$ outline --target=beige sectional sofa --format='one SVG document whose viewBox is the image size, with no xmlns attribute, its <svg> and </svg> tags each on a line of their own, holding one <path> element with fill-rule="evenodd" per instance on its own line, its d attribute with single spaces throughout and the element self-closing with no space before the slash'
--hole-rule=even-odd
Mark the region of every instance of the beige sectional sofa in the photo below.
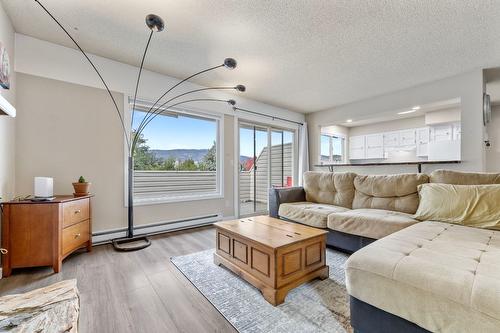
<svg viewBox="0 0 500 333">
<path fill-rule="evenodd" d="M 417 186 L 429 182 L 429 177 L 423 174 L 373 175 L 367 176 L 350 173 L 305 172 L 303 188 L 283 189 L 272 189 L 270 193 L 270 215 L 292 221 L 323 229 L 329 229 L 328 244 L 346 251 L 353 252 L 367 244 L 418 222 L 412 217 L 418 206 L 418 199 Z"/>
<path fill-rule="evenodd" d="M 478 332 L 500 332 L 500 231 L 476 228 L 434 221 L 425 221 L 410 226 L 372 243 L 352 255 L 346 263 L 346 285 L 351 298 L 351 323 L 356 332 L 388 333 L 393 332 L 451 332 L 455 333 Z M 462 185 L 475 185 L 500 184 L 500 174 L 467 173 L 441 170 L 430 173 L 429 182 Z"/>
<path fill-rule="evenodd" d="M 304 187 L 270 192 L 271 215 L 329 230 L 327 241 L 329 245 L 353 252 L 346 264 L 346 282 L 351 304 L 351 322 L 355 333 L 436 332 L 500 332 L 500 231 L 481 229 L 434 221 L 416 221 L 412 216 L 417 210 L 419 202 L 417 186 L 428 182 L 464 185 L 500 184 L 500 174 L 469 173 L 437 169 L 428 176 L 423 174 L 405 174 L 385 176 L 364 176 L 347 173 L 340 174 L 309 172 L 304 175 Z"/>
</svg>

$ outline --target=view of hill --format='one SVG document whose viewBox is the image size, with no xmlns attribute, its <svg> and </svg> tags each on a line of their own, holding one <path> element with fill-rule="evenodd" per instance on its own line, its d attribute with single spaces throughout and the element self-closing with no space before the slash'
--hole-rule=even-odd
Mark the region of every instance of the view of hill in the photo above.
<svg viewBox="0 0 500 333">
<path fill-rule="evenodd" d="M 176 160 L 182 162 L 188 159 L 191 159 L 196 162 L 200 162 L 207 153 L 209 149 L 179 149 L 165 150 L 153 149 L 149 151 L 151 151 L 155 156 L 164 160 L 169 159 L 167 158 L 172 157 Z M 245 156 L 240 156 L 239 160 L 240 164 L 244 165 L 254 158 Z"/>
<path fill-rule="evenodd" d="M 165 160 L 172 156 L 176 160 L 181 162 L 186 160 L 191 159 L 196 162 L 200 162 L 207 153 L 209 149 L 180 149 L 162 150 L 152 149 L 151 151 L 155 156 Z"/>
</svg>

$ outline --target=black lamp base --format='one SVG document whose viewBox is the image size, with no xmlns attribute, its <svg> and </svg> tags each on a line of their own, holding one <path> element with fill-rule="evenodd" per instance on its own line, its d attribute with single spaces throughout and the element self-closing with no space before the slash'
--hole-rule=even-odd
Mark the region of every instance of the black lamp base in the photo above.
<svg viewBox="0 0 500 333">
<path fill-rule="evenodd" d="M 149 247 L 151 244 L 151 242 L 147 236 L 137 236 L 135 237 L 116 239 L 111 242 L 113 246 L 116 251 L 124 252 L 128 252 L 140 250 Z"/>
</svg>

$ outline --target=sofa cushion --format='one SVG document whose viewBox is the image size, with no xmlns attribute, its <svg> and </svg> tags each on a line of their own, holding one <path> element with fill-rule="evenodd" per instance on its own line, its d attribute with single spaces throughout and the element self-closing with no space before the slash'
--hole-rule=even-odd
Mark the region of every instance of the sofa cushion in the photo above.
<svg viewBox="0 0 500 333">
<path fill-rule="evenodd" d="M 500 232 L 438 222 L 427 221 L 416 224 L 376 241 L 353 254 L 346 263 L 346 285 L 350 295 L 366 303 L 410 321 L 432 332 L 498 332 L 500 325 Z"/>
<path fill-rule="evenodd" d="M 432 172 L 429 177 L 431 183 L 440 183 L 462 185 L 473 185 L 496 184 L 500 184 L 500 173 L 473 173 L 456 171 L 440 169 Z"/>
<path fill-rule="evenodd" d="M 327 218 L 329 214 L 336 212 L 341 212 L 349 210 L 343 207 L 341 207 L 332 205 L 307 202 L 296 202 L 294 203 L 285 203 L 280 205 L 279 210 L 279 216 L 287 219 L 307 225 L 320 228 L 327 228 Z"/>
<path fill-rule="evenodd" d="M 420 204 L 414 217 L 419 220 L 434 220 L 444 222 L 455 223 L 473 227 L 495 229 L 500 230 L 500 209 L 498 209 L 498 203 L 500 203 L 500 185 L 457 185 L 437 183 L 419 185 Z"/>
<path fill-rule="evenodd" d="M 351 208 L 354 195 L 354 187 L 353 182 L 356 174 L 347 172 L 348 173 L 316 172 L 311 171 L 309 172 L 305 172 L 303 179 L 306 196 L 306 201 L 334 205 L 342 207 Z"/>
<path fill-rule="evenodd" d="M 424 174 L 396 174 L 394 175 L 357 175 L 354 180 L 355 193 L 352 206 L 353 209 L 364 208 L 382 209 L 412 214 L 416 212 L 418 205 L 418 201 L 417 186 L 421 184 L 428 183 L 428 176 Z"/>
<path fill-rule="evenodd" d="M 418 222 L 409 214 L 392 211 L 375 209 L 356 209 L 343 212 L 336 212 L 329 215 L 327 225 L 329 229 L 355 235 L 362 236 L 374 239 L 379 239 Z"/>
</svg>

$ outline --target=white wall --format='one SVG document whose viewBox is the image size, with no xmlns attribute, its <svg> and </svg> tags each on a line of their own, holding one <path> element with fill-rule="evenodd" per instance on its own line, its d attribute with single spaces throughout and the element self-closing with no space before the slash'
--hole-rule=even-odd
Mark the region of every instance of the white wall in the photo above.
<svg viewBox="0 0 500 333">
<path fill-rule="evenodd" d="M 377 123 L 353 127 L 350 128 L 349 135 L 351 136 L 364 135 L 378 133 L 394 131 L 414 128 L 425 127 L 425 119 L 424 115 L 419 117 L 416 117 L 400 119 L 390 121 L 386 121 Z"/>
<path fill-rule="evenodd" d="M 322 127 L 321 129 L 321 133 L 324 134 L 326 134 L 335 135 L 335 134 L 344 136 L 347 138 L 349 135 L 349 130 L 351 130 L 347 127 L 338 125 L 332 125 L 330 126 Z"/>
<path fill-rule="evenodd" d="M 492 106 L 492 121 L 487 125 L 488 139 L 490 140 L 491 146 L 487 148 L 486 159 L 486 171 L 491 172 L 500 172 L 500 105 Z"/>
<path fill-rule="evenodd" d="M 452 108 L 450 109 L 440 110 L 426 113 L 425 117 L 425 121 L 426 125 L 430 125 L 446 123 L 453 122 L 461 122 L 461 110 L 458 108 Z"/>
<path fill-rule="evenodd" d="M 0 116 L 0 196 L 4 201 L 12 198 L 15 192 L 15 161 L 14 154 L 15 144 L 15 118 L 7 116 Z M 14 30 L 9 18 L 4 11 L 0 2 L 0 42 L 6 47 L 11 63 L 11 85 L 9 90 L 0 88 L 0 94 L 9 101 L 12 105 L 16 106 L 16 75 L 14 71 L 15 65 L 15 53 Z"/>
<path fill-rule="evenodd" d="M 18 72 L 102 89 L 103 85 L 93 70 L 78 50 L 65 47 L 21 34 L 16 34 L 16 63 L 15 70 Z M 133 96 L 138 71 L 137 67 L 90 54 L 89 56 L 99 69 L 111 90 Z M 275 116 L 300 122 L 304 121 L 305 115 L 244 98 L 244 94 L 235 95 L 217 91 L 196 95 L 199 96 L 211 96 L 219 98 L 230 98 L 235 99 L 240 107 Z M 164 93 L 166 89 L 179 81 L 178 79 L 146 70 L 142 73 L 138 96 L 141 98 L 154 101 Z M 193 89 L 198 89 L 204 87 L 187 82 L 182 89 L 175 90 L 179 93 Z M 220 113 L 220 106 L 213 103 L 207 103 L 203 107 Z M 272 119 L 264 118 L 265 123 L 272 123 Z M 203 69 L 204 68 L 193 68 L 193 73 Z M 242 82 L 229 82 L 228 85 L 235 85 Z M 142 51 L 138 48 L 138 60 Z M 216 70 L 224 71 L 228 69 L 221 68 Z M 203 75 L 210 77 L 210 72 Z M 238 67 L 233 72 L 237 73 Z M 228 112 L 233 112 L 228 107 Z M 250 91 L 253 87 L 247 87 Z"/>
<path fill-rule="evenodd" d="M 310 138 L 309 143 L 311 165 L 317 164 L 319 152 L 319 143 L 320 127 L 327 125 L 344 122 L 348 119 L 375 117 L 381 113 L 429 103 L 457 98 L 461 98 L 462 140 L 461 150 L 462 164 L 428 165 L 423 167 L 423 172 L 429 172 L 438 168 L 444 168 L 475 171 L 484 171 L 486 167 L 485 158 L 485 150 L 483 140 L 485 131 L 482 120 L 483 71 L 479 69 L 467 73 L 392 93 L 341 106 L 328 110 L 307 114 L 306 119 L 309 125 Z M 382 167 L 363 167 L 339 168 L 335 170 L 351 170 L 355 172 L 377 174 L 407 172 L 416 172 L 416 167 L 410 166 L 384 166 Z"/>
</svg>

